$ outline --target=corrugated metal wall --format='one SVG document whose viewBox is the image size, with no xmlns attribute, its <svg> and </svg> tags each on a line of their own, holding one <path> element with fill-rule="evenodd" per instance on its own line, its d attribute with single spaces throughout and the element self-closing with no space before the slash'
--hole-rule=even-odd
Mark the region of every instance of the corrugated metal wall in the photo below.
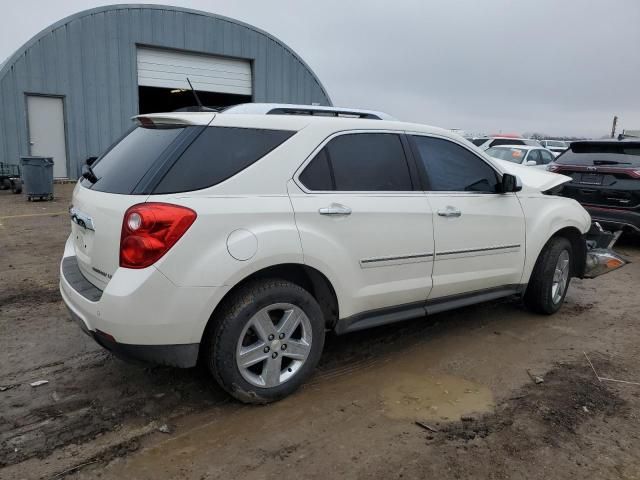
<svg viewBox="0 0 640 480">
<path fill-rule="evenodd" d="M 233 20 L 197 11 L 150 5 L 120 5 L 81 12 L 50 27 L 34 38 L 9 59 L 0 71 L 0 161 L 17 163 L 20 156 L 29 153 L 25 94 L 44 94 L 64 97 L 69 165 L 68 172 L 71 177 L 79 177 L 82 162 L 89 156 L 97 155 L 105 149 L 131 125 L 130 117 L 138 113 L 136 58 L 136 45 L 148 45 L 250 59 L 253 63 L 254 101 L 331 105 L 328 95 L 315 75 L 295 53 L 276 39 L 262 31 Z"/>
</svg>

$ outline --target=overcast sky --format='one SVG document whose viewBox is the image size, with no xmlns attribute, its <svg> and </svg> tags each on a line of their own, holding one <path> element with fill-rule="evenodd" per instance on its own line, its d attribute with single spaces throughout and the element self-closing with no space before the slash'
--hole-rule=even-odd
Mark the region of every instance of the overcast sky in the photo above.
<svg viewBox="0 0 640 480">
<path fill-rule="evenodd" d="M 640 129 L 640 0 L 365 0 L 348 2 L 344 0 L 271 0 L 267 1 L 217 0 L 168 1 L 163 3 L 204 10 L 238 19 L 264 29 L 284 41 L 306 61 L 320 78 L 336 105 L 383 110 L 401 119 L 476 132 L 543 132 L 554 135 L 576 135 L 599 136 L 610 132 L 613 114 L 620 116 L 620 128 Z M 84 0 L 3 0 L 0 18 L 0 62 L 36 33 L 57 20 L 78 11 L 114 2 Z"/>
</svg>

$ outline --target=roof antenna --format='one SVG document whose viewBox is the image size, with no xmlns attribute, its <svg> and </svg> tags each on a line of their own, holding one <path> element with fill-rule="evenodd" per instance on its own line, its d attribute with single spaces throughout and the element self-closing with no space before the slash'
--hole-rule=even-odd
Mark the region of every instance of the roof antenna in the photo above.
<svg viewBox="0 0 640 480">
<path fill-rule="evenodd" d="M 191 89 L 191 91 L 198 105 L 200 111 L 205 111 L 204 107 L 197 94 L 189 78 L 187 76 L 186 79 Z"/>
</svg>

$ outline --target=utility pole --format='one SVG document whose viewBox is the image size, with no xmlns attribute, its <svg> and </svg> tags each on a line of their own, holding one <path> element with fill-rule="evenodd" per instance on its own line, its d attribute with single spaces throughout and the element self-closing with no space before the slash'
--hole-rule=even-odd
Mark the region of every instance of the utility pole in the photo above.
<svg viewBox="0 0 640 480">
<path fill-rule="evenodd" d="M 611 135 L 611 138 L 615 138 L 616 124 L 617 126 L 618 117 L 614 115 L 613 119 Z"/>
</svg>

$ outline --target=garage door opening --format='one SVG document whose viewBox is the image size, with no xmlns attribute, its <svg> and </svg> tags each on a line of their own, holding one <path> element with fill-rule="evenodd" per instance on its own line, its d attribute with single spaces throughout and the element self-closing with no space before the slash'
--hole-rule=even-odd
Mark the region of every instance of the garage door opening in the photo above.
<svg viewBox="0 0 640 480">
<path fill-rule="evenodd" d="M 171 111 L 197 106 L 196 102 L 186 79 L 190 79 L 204 106 L 213 107 L 223 107 L 252 101 L 252 73 L 251 62 L 245 59 L 219 56 L 193 52 L 170 50 L 139 46 L 137 52 L 137 62 L 139 94 L 139 110 L 140 114 Z"/>
<path fill-rule="evenodd" d="M 139 88 L 139 113 L 142 114 L 162 112 L 169 112 L 192 107 L 194 109 L 198 106 L 191 90 L 141 86 Z M 244 103 L 248 103 L 252 101 L 251 95 L 241 95 L 215 92 L 211 92 L 196 90 L 197 94 L 204 106 L 214 108 L 224 107 Z"/>
</svg>

